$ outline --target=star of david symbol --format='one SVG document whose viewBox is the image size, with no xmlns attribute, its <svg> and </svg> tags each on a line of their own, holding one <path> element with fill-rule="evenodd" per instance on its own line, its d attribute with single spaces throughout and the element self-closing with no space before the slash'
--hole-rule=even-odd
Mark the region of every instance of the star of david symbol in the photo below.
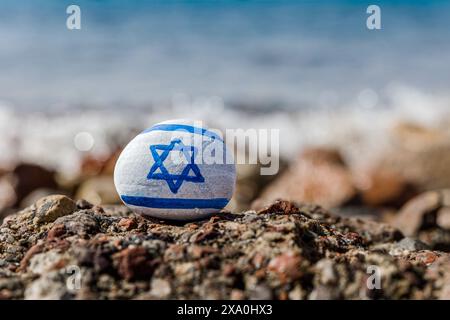
<svg viewBox="0 0 450 320">
<path fill-rule="evenodd" d="M 193 146 L 185 146 L 180 139 L 175 139 L 168 145 L 151 145 L 150 148 L 151 153 L 155 162 L 152 166 L 146 179 L 164 180 L 166 181 L 172 193 L 176 194 L 184 181 L 197 183 L 201 183 L 205 181 L 204 177 L 202 176 L 198 167 L 194 161 L 198 150 Z M 187 161 L 188 162 L 180 174 L 176 174 L 170 173 L 164 165 L 164 162 L 171 151 L 177 151 L 182 153 Z M 155 172 L 159 169 L 160 172 Z M 190 174 L 192 170 L 193 175 Z"/>
</svg>

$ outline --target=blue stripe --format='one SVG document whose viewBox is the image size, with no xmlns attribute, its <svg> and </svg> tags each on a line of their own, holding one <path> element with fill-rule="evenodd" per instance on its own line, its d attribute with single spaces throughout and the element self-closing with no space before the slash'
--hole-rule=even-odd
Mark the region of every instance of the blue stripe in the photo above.
<svg viewBox="0 0 450 320">
<path fill-rule="evenodd" d="M 188 125 L 174 124 L 160 124 L 152 127 L 143 131 L 142 134 L 147 133 L 153 131 L 178 131 L 176 130 L 184 131 L 196 134 L 200 134 L 223 142 L 223 139 L 217 134 L 213 132 L 206 129 L 192 126 Z"/>
<path fill-rule="evenodd" d="M 201 199 L 192 199 L 160 198 L 156 198 L 136 196 L 131 196 L 121 195 L 121 199 L 127 204 L 142 207 L 154 208 L 171 209 L 221 209 L 225 207 L 230 200 L 225 198 Z"/>
</svg>

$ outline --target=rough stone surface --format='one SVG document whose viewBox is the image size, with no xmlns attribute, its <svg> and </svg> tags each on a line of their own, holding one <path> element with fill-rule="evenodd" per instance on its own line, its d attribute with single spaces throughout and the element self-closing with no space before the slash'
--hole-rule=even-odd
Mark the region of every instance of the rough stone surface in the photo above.
<svg viewBox="0 0 450 320">
<path fill-rule="evenodd" d="M 352 176 L 349 170 L 338 152 L 334 150 L 322 149 L 307 149 L 300 155 L 299 159 L 286 169 L 284 173 L 266 188 L 262 192 L 256 201 L 253 202 L 252 207 L 258 209 L 279 199 L 284 199 L 293 201 L 318 204 L 327 209 L 340 206 L 349 202 L 357 195 Z"/>
<path fill-rule="evenodd" d="M 298 205 L 285 201 L 277 202 L 257 212 L 251 211 L 235 214 L 223 212 L 203 221 L 184 223 L 169 223 L 136 215 L 123 206 L 98 207 L 79 200 L 76 205 L 66 198 L 54 197 L 41 200 L 36 204 L 8 217 L 0 227 L 0 298 L 7 299 L 260 299 L 431 299 L 449 298 L 450 289 L 449 253 L 431 250 L 419 242 L 405 237 L 397 229 L 372 221 L 331 216 L 320 207 L 311 205 Z M 367 284 L 370 274 L 367 270 L 369 266 L 377 266 L 381 276 L 381 289 L 369 289 Z M 67 205 L 58 214 L 48 213 L 60 206 L 62 201 Z M 48 218 L 35 220 L 38 216 Z"/>
<path fill-rule="evenodd" d="M 449 187 L 450 185 L 450 132 L 447 130 L 442 130 L 435 128 L 430 128 L 411 123 L 406 123 L 402 122 L 393 127 L 391 132 L 390 147 L 382 157 L 379 166 L 399 173 L 409 181 L 413 183 L 423 191 Z"/>
<path fill-rule="evenodd" d="M 45 222 L 53 222 L 58 218 L 70 214 L 76 210 L 76 206 L 75 202 L 66 196 L 62 195 L 52 195 L 41 199 L 36 202 L 36 209 L 35 213 L 34 222 L 37 224 Z"/>
<path fill-rule="evenodd" d="M 433 248 L 448 251 L 450 248 L 449 242 L 450 238 L 450 189 L 444 189 L 426 192 L 414 198 L 405 204 L 401 209 L 394 221 L 394 225 L 403 232 L 406 236 L 414 236 L 419 238 L 424 242 Z"/>
</svg>

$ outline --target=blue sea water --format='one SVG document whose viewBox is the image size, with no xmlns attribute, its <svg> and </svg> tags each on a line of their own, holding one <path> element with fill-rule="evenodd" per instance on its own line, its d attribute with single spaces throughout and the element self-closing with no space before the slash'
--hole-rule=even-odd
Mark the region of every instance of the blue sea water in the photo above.
<svg viewBox="0 0 450 320">
<path fill-rule="evenodd" d="M 332 96 L 336 105 L 344 104 L 366 88 L 380 92 L 395 83 L 437 93 L 448 88 L 450 77 L 450 1 L 375 1 L 381 8 L 382 30 L 371 31 L 366 28 L 367 8 L 373 1 L 146 1 L 99 0 L 95 1 L 19 1 L 3 0 L 0 5 L 0 99 L 11 103 L 17 108 L 45 108 L 82 105 L 108 105 L 129 106 L 137 104 L 158 104 L 172 100 L 178 93 L 192 96 L 218 96 L 228 103 L 268 106 L 315 107 L 322 96 Z M 82 16 L 82 29 L 70 31 L 66 28 L 66 7 L 73 3 L 80 5 Z"/>
<path fill-rule="evenodd" d="M 450 105 L 450 1 L 371 1 L 270 1 L 206 0 L 200 1 L 40 0 L 1 0 L 0 5 L 0 135 L 0 150 L 11 150 L 0 156 L 0 162 L 15 159 L 26 159 L 52 165 L 76 166 L 72 160 L 80 151 L 74 149 L 73 136 L 82 131 L 88 131 L 95 139 L 95 153 L 106 153 L 111 141 L 133 129 L 141 130 L 159 121 L 170 118 L 193 117 L 207 120 L 219 128 L 236 127 L 282 128 L 282 154 L 294 154 L 301 145 L 342 141 L 368 132 L 378 138 L 380 133 L 394 117 L 430 123 L 440 120 Z M 66 7 L 75 3 L 81 7 L 81 30 L 66 29 Z M 372 3 L 381 7 L 381 30 L 368 30 L 366 26 L 367 8 Z"/>
</svg>

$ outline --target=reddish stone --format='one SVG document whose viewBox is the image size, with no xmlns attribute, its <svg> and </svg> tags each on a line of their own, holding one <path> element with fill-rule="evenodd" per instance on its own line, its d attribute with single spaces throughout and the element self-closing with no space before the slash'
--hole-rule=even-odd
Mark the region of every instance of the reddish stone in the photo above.
<svg viewBox="0 0 450 320">
<path fill-rule="evenodd" d="M 206 255 L 217 253 L 218 251 L 217 249 L 212 247 L 206 246 L 199 246 L 195 245 L 191 247 L 190 246 L 189 250 L 193 258 L 200 258 L 205 256 Z"/>
<path fill-rule="evenodd" d="M 331 156 L 329 150 L 323 150 L 316 149 L 305 151 L 300 157 L 297 162 L 293 163 L 288 169 L 264 189 L 260 196 L 252 204 L 253 209 L 258 210 L 278 199 L 298 202 L 318 204 L 326 208 L 331 208 L 340 206 L 349 202 L 356 197 L 356 189 L 353 183 L 353 178 L 347 167 L 335 155 Z"/>
<path fill-rule="evenodd" d="M 39 253 L 43 251 L 44 247 L 43 244 L 37 244 L 33 246 L 26 252 L 26 253 L 20 262 L 19 270 L 21 271 L 25 271 L 27 269 L 28 263 L 34 255 Z"/>
<path fill-rule="evenodd" d="M 13 170 L 12 174 L 16 182 L 15 187 L 17 198 L 17 205 L 28 195 L 34 190 L 42 188 L 51 189 L 55 190 L 58 187 L 55 178 L 55 173 L 37 165 L 31 164 L 20 164 Z"/>
<path fill-rule="evenodd" d="M 118 223 L 120 227 L 126 231 L 128 231 L 136 228 L 137 227 L 137 223 L 134 219 L 128 218 L 122 218 Z"/>
<path fill-rule="evenodd" d="M 442 192 L 438 191 L 429 191 L 431 192 L 426 192 L 414 198 L 406 203 L 399 212 L 394 222 L 395 227 L 399 229 L 407 236 L 414 236 L 420 230 L 426 226 L 426 224 L 436 224 L 436 214 L 441 206 Z"/>
<path fill-rule="evenodd" d="M 356 174 L 355 177 L 356 185 L 360 192 L 363 203 L 367 205 L 376 207 L 385 206 L 391 206 L 398 207 L 402 205 L 412 197 L 415 193 L 414 186 L 405 180 L 405 178 L 398 173 L 381 168 L 377 168 Z"/>
<path fill-rule="evenodd" d="M 193 241 L 197 243 L 215 237 L 217 233 L 213 225 L 208 223 L 209 224 L 205 224 L 203 228 L 196 234 L 195 233 Z"/>
<path fill-rule="evenodd" d="M 226 276 L 230 276 L 234 274 L 236 270 L 235 266 L 231 264 L 227 264 L 223 266 L 223 275 Z"/>
<path fill-rule="evenodd" d="M 281 214 L 294 214 L 299 212 L 299 209 L 292 203 L 288 201 L 279 200 L 270 205 L 265 208 L 258 211 L 258 214 L 276 213 Z"/>
<path fill-rule="evenodd" d="M 150 277 L 152 274 L 156 265 L 158 264 L 158 260 L 152 259 L 149 255 L 146 249 L 142 247 L 136 247 L 134 248 L 128 248 L 123 250 L 117 254 L 114 257 L 117 262 L 117 271 L 119 275 L 123 278 L 127 280 L 138 279 L 144 279 Z"/>
<path fill-rule="evenodd" d="M 268 267 L 269 270 L 277 273 L 284 276 L 289 279 L 293 280 L 299 278 L 302 274 L 300 267 L 301 267 L 301 259 L 299 255 L 291 253 L 284 253 L 274 258 L 269 262 Z"/>
<path fill-rule="evenodd" d="M 50 229 L 47 235 L 47 240 L 51 241 L 55 239 L 60 237 L 65 234 L 66 230 L 65 231 L 65 226 L 62 224 L 56 224 Z"/>
</svg>

